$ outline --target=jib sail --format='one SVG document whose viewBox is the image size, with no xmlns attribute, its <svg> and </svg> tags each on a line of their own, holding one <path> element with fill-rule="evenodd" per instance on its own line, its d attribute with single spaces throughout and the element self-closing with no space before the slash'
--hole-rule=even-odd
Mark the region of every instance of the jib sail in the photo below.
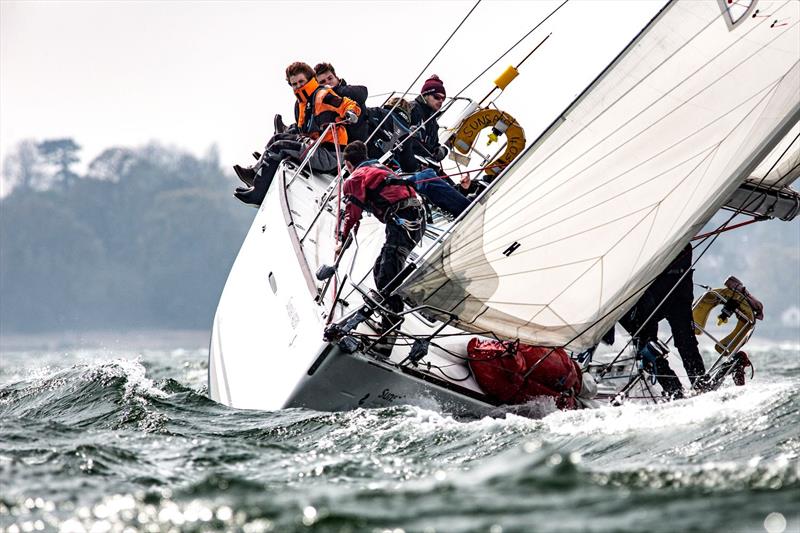
<svg viewBox="0 0 800 533">
<path fill-rule="evenodd" d="M 487 332 L 533 344 L 579 348 L 594 344 L 635 301 L 638 295 L 758 166 L 797 122 L 800 110 L 800 1 L 738 2 L 732 11 L 724 0 L 671 2 L 531 147 L 508 168 L 441 244 L 429 251 L 399 290 L 408 299 L 454 312 L 462 329 Z"/>
</svg>

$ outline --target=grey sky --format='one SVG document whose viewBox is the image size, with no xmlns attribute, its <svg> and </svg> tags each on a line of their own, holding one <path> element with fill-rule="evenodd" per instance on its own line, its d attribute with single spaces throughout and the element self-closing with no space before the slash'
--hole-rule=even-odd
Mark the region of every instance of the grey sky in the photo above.
<svg viewBox="0 0 800 533">
<path fill-rule="evenodd" d="M 216 142 L 224 164 L 247 161 L 252 150 L 261 148 L 271 132 L 272 114 L 279 112 L 291 116 L 292 95 L 283 77 L 284 66 L 295 60 L 333 62 L 339 74 L 351 82 L 369 86 L 371 95 L 405 89 L 474 3 L 454 0 L 442 2 L 42 2 L 1 0 L 0 19 L 0 162 L 20 140 L 71 136 L 81 145 L 85 164 L 105 148 L 116 145 L 135 146 L 155 140 L 200 154 Z M 497 103 L 520 121 L 531 138 L 541 131 L 647 22 L 664 2 L 573 0 L 465 94 L 480 98 L 490 89 L 492 80 L 508 65 L 519 62 L 549 31 L 554 35 L 522 68 L 521 75 Z M 561 2 L 552 1 L 496 2 L 485 0 L 416 85 L 414 91 L 431 72 L 439 74 L 451 96 Z"/>
</svg>

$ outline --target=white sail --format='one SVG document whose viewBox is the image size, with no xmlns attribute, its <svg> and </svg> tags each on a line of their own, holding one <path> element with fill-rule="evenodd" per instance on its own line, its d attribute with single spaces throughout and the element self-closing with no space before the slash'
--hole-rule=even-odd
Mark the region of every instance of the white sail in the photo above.
<svg viewBox="0 0 800 533">
<path fill-rule="evenodd" d="M 796 124 L 791 130 L 776 146 L 773 150 L 758 166 L 751 174 L 747 181 L 763 187 L 785 187 L 790 185 L 800 177 L 800 124 Z"/>
<path fill-rule="evenodd" d="M 793 0 L 753 3 L 738 1 L 734 19 L 722 0 L 689 0 L 669 3 L 618 58 L 494 184 L 465 215 L 454 232 L 428 254 L 399 291 L 413 301 L 449 311 L 458 316 L 458 327 L 542 345 L 566 345 L 576 349 L 594 344 L 635 301 L 638 295 L 731 195 L 788 132 L 800 115 L 800 2 Z"/>
</svg>

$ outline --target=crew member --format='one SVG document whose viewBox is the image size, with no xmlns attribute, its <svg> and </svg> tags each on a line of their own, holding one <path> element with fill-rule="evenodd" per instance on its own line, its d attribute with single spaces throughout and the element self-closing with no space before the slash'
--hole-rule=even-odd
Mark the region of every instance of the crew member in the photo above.
<svg viewBox="0 0 800 533">
<path fill-rule="evenodd" d="M 418 164 L 414 157 L 412 141 L 402 142 L 411 134 L 411 104 L 404 99 L 397 97 L 392 97 L 381 107 L 368 108 L 364 115 L 367 115 L 368 125 L 372 138 L 367 146 L 370 158 L 380 159 L 386 152 L 393 151 L 392 156 L 386 163 L 394 168 L 398 168 L 404 172 L 411 173 L 418 169 Z"/>
<path fill-rule="evenodd" d="M 446 93 L 443 83 L 438 76 L 434 74 L 425 81 L 421 89 L 421 93 L 412 103 L 411 121 L 414 127 L 420 128 L 414 135 L 412 139 L 414 154 L 437 162 L 443 160 L 447 154 L 447 148 L 439 143 L 438 131 L 439 127 L 436 117 L 441 109 L 446 97 Z"/>
<path fill-rule="evenodd" d="M 324 62 L 317 64 L 314 68 L 315 76 L 320 85 L 327 86 L 331 88 L 340 96 L 349 98 L 357 103 L 362 112 L 360 114 L 356 123 L 346 125 L 346 129 L 348 134 L 348 142 L 356 140 L 366 141 L 369 134 L 368 129 L 367 113 L 363 112 L 366 108 L 366 101 L 368 97 L 368 91 L 367 87 L 359 85 L 350 85 L 343 79 L 338 77 L 334 67 L 329 63 Z"/>
<path fill-rule="evenodd" d="M 251 187 L 237 189 L 234 195 L 244 203 L 260 205 L 263 200 L 280 163 L 286 156 L 302 160 L 331 122 L 343 122 L 356 123 L 361 110 L 357 103 L 349 98 L 340 96 L 332 89 L 320 86 L 315 77 L 313 69 L 306 63 L 294 62 L 286 68 L 286 77 L 296 96 L 295 109 L 296 124 L 288 132 L 277 133 L 271 138 L 257 164 L 252 167 L 242 167 L 234 164 L 234 169 L 241 180 Z M 329 129 L 321 140 L 321 144 L 309 160 L 310 169 L 322 172 L 329 172 L 337 168 L 337 163 L 334 144 L 347 145 L 347 133 L 344 127 L 338 127 L 334 136 L 334 131 Z"/>
<path fill-rule="evenodd" d="M 387 285 L 402 269 L 412 249 L 420 242 L 425 230 L 425 218 L 422 203 L 411 186 L 391 183 L 394 174 L 386 167 L 373 160 L 368 160 L 366 145 L 360 141 L 354 141 L 345 148 L 343 158 L 350 175 L 343 185 L 343 194 L 347 204 L 343 224 L 341 242 L 345 242 L 351 231 L 356 231 L 364 209 L 370 212 L 380 221 L 385 224 L 385 242 L 374 265 L 373 272 L 376 289 L 381 292 Z M 396 313 L 402 311 L 403 305 L 400 296 L 394 295 L 386 300 L 385 307 Z M 341 243 L 336 254 L 341 252 Z"/>
<path fill-rule="evenodd" d="M 438 170 L 428 168 L 409 177 L 408 181 L 414 184 L 416 191 L 431 203 L 436 206 L 445 211 L 454 217 L 458 217 L 470 204 L 470 200 L 465 196 L 459 193 L 455 186 L 448 176 L 440 175 Z"/>
<path fill-rule="evenodd" d="M 698 381 L 705 373 L 705 366 L 698 348 L 698 342 L 694 332 L 692 312 L 693 298 L 693 287 L 692 250 L 691 243 L 687 245 L 645 291 L 637 303 L 619 322 L 632 335 L 639 331 L 636 345 L 639 350 L 650 341 L 657 339 L 659 321 L 666 319 L 672 331 L 673 342 L 678 351 L 691 383 L 699 390 L 703 383 Z M 679 380 L 665 358 L 658 358 L 655 363 L 655 373 L 660 384 L 667 394 L 673 397 L 683 397 L 683 388 Z M 646 320 L 655 311 L 653 318 Z"/>
</svg>

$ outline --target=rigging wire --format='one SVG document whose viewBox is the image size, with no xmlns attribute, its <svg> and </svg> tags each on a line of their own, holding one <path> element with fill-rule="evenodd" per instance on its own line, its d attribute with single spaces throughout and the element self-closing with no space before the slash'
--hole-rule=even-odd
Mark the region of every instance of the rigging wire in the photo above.
<svg viewBox="0 0 800 533">
<path fill-rule="evenodd" d="M 737 68 L 782 35 L 788 30 L 784 31 L 750 55 L 738 62 L 728 70 L 697 91 L 680 104 L 671 109 L 639 131 L 631 134 L 612 148 L 586 165 L 581 169 L 549 191 L 544 196 L 557 189 L 617 152 L 622 148 L 642 135 L 705 92 L 718 82 L 727 77 Z M 549 177 L 539 181 L 533 189 L 527 191 L 528 195 L 534 193 L 565 169 L 605 141 L 646 112 L 654 105 L 666 97 L 673 91 L 689 80 L 720 55 L 716 56 L 678 82 L 672 89 L 649 104 L 631 117 L 618 127 L 566 163 L 559 169 L 552 172 Z M 538 168 L 552 157 L 556 155 L 576 137 L 591 127 L 594 122 L 608 112 L 621 100 L 622 96 L 607 107 L 599 114 L 573 134 L 534 167 L 528 170 L 520 179 L 530 176 Z M 492 220 L 487 225 L 487 229 L 493 229 L 521 212 L 521 208 L 514 211 L 507 210 L 503 215 Z M 693 132 L 695 134 L 731 113 L 738 107 L 748 103 L 749 97 L 723 115 Z M 672 56 L 672 54 L 657 65 L 641 79 L 639 83 L 643 82 L 659 70 Z M 774 84 L 777 80 L 772 80 L 750 97 L 754 97 Z M 497 198 L 501 198 L 510 194 L 520 194 L 511 190 L 495 193 Z M 662 151 L 665 152 L 692 136 L 690 135 Z M 520 195 L 519 199 L 511 204 L 521 204 L 526 195 Z M 741 41 L 750 32 L 737 40 Z M 631 89 L 624 94 L 629 94 Z"/>
<path fill-rule="evenodd" d="M 393 106 L 376 127 L 374 131 L 369 136 L 365 142 L 368 144 L 375 134 L 381 127 L 397 107 L 402 99 L 404 99 L 410 90 L 445 47 L 455 35 L 481 2 L 483 0 L 477 0 L 473 6 L 457 26 L 451 33 L 440 47 L 434 54 L 425 66 L 421 69 L 419 73 L 404 92 L 398 101 Z"/>
<path fill-rule="evenodd" d="M 691 239 L 692 241 L 699 240 L 709 237 L 715 234 L 729 231 L 743 227 L 754 223 L 764 221 L 769 219 L 765 216 L 760 217 L 755 217 L 750 220 L 739 223 L 736 224 L 723 229 L 716 229 L 709 232 L 697 235 Z"/>
<path fill-rule="evenodd" d="M 652 74 L 658 67 L 655 67 L 650 73 L 649 75 L 648 73 L 648 76 Z M 680 82 L 680 83 L 684 83 L 682 82 L 686 80 L 685 79 Z M 476 254 L 476 257 L 478 257 L 478 254 Z M 689 77 L 685 78 L 688 79 L 688 78 Z"/>
<path fill-rule="evenodd" d="M 521 38 L 502 54 L 496 58 L 493 62 L 474 78 L 455 95 L 451 100 L 457 100 L 466 90 L 523 41 L 557 12 L 565 5 L 567 4 L 569 0 L 565 0 L 541 20 Z M 441 115 L 441 111 L 434 113 L 420 124 L 417 128 L 418 130 L 424 127 L 427 123 Z M 545 39 L 536 46 L 518 65 L 519 66 L 526 60 L 551 36 L 549 34 Z M 401 147 L 410 138 L 414 136 L 413 132 L 400 141 L 391 150 L 395 150 Z M 397 105 L 396 103 L 384 119 L 384 121 L 391 115 Z M 378 127 L 384 122 L 382 121 Z"/>
<path fill-rule="evenodd" d="M 488 66 L 476 76 L 453 97 L 455 98 L 462 94 L 479 79 L 498 63 L 502 59 L 512 51 L 543 24 L 563 7 L 570 0 L 564 0 L 564 1 L 530 29 L 528 32 L 498 57 Z M 535 49 L 523 59 L 523 63 L 533 52 Z"/>
</svg>

